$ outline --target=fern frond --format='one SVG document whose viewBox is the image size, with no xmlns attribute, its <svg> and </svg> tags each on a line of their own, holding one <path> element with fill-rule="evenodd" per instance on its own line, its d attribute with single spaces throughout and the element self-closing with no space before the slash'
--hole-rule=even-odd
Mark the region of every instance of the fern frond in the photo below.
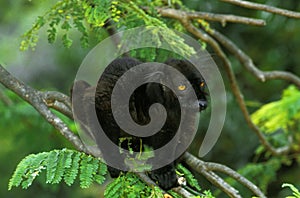
<svg viewBox="0 0 300 198">
<path fill-rule="evenodd" d="M 60 182 L 62 179 L 66 166 L 66 160 L 67 154 L 65 149 L 63 149 L 60 153 L 57 159 L 56 169 L 55 174 L 53 179 L 52 184 L 56 184 L 60 183 Z"/>
<path fill-rule="evenodd" d="M 300 116 L 299 112 L 300 108 L 300 101 L 299 103 L 300 95 L 300 91 L 294 86 L 289 86 L 283 93 L 281 99 L 264 105 L 259 109 L 251 115 L 253 122 L 261 128 L 264 132 L 268 134 L 273 133 L 280 129 L 287 132 L 297 124 Z"/>
<path fill-rule="evenodd" d="M 47 170 L 46 179 L 46 183 L 52 183 L 54 178 L 57 166 L 57 164 L 59 153 L 57 150 L 52 150 L 54 151 L 50 151 L 50 152 L 47 159 Z"/>
<path fill-rule="evenodd" d="M 104 193 L 104 197 L 109 198 L 121 197 L 120 196 L 121 188 L 122 188 L 121 177 L 119 177 L 109 184 L 107 186 Z"/>
<path fill-rule="evenodd" d="M 96 173 L 94 177 L 95 182 L 96 182 L 101 185 L 105 180 L 105 175 L 107 172 L 107 166 L 103 163 L 99 163 L 97 175 Z"/>
<path fill-rule="evenodd" d="M 32 154 L 24 158 L 18 165 L 12 177 L 9 182 L 8 188 L 10 191 L 13 186 L 17 187 L 21 185 L 23 188 L 27 188 L 31 185 L 33 181 L 39 174 L 42 170 L 46 169 L 46 183 L 55 184 L 60 183 L 63 177 L 66 184 L 69 185 L 73 184 L 77 176 L 80 168 L 80 185 L 82 188 L 86 188 L 90 186 L 92 182 L 96 182 L 102 184 L 105 178 L 107 171 L 106 165 L 104 164 L 98 159 L 80 152 L 66 149 L 60 150 L 54 150 L 49 152 L 45 152 L 37 154 Z"/>
<path fill-rule="evenodd" d="M 81 188 L 88 188 L 91 184 L 93 181 L 94 173 L 95 175 L 97 168 L 98 170 L 98 165 L 99 161 L 96 159 L 90 156 L 88 156 L 82 159 L 80 166 L 80 173 L 81 171 L 80 178 L 80 184 Z"/>
<path fill-rule="evenodd" d="M 79 166 L 80 156 L 81 158 L 82 153 L 77 152 L 72 155 L 74 155 L 73 158 L 72 162 L 70 166 L 71 167 L 67 167 L 65 172 L 64 179 L 65 183 L 69 186 L 71 186 L 74 182 L 74 181 L 76 178 L 78 174 Z"/>
<path fill-rule="evenodd" d="M 10 191 L 13 186 L 18 187 L 21 183 L 23 180 L 22 187 L 26 188 L 31 185 L 33 181 L 45 167 L 44 162 L 47 156 L 46 153 L 41 153 L 37 155 L 33 154 L 26 157 L 19 163 L 12 177 L 9 182 L 8 188 Z"/>
</svg>

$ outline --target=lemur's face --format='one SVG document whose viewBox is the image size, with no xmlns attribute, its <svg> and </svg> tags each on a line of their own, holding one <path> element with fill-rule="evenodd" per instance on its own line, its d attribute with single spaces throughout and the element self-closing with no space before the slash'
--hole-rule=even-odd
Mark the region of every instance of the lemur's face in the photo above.
<svg viewBox="0 0 300 198">
<path fill-rule="evenodd" d="M 164 74 L 159 74 L 163 76 L 160 78 L 169 78 L 168 81 L 171 81 L 177 92 L 175 93 L 165 86 L 160 84 L 149 84 L 147 91 L 147 95 L 167 106 L 171 105 L 172 106 L 176 105 L 177 101 L 182 98 L 183 103 L 181 105 L 182 107 L 189 108 L 197 108 L 201 111 L 207 109 L 207 94 L 205 90 L 206 88 L 206 84 L 203 78 L 199 72 L 195 69 L 193 65 L 186 61 L 176 59 L 172 59 L 164 63 L 167 65 L 171 66 L 177 70 L 186 77 L 189 82 L 185 82 L 179 77 L 175 75 L 171 77 L 164 76 Z M 197 99 L 195 100 L 194 94 L 192 93 L 196 93 Z"/>
</svg>

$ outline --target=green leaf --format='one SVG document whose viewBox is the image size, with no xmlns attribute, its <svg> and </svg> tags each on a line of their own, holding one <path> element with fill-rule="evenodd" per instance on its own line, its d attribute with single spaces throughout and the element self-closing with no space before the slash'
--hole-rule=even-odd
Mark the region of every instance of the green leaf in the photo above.
<svg viewBox="0 0 300 198">
<path fill-rule="evenodd" d="M 45 152 L 37 154 L 32 154 L 24 158 L 18 165 L 12 177 L 9 182 L 8 187 L 9 191 L 13 186 L 17 187 L 22 185 L 22 188 L 28 188 L 39 174 L 42 170 L 47 169 L 46 176 L 46 183 L 55 184 L 61 182 L 62 178 L 64 178 L 65 183 L 70 186 L 76 178 L 80 168 L 80 184 L 82 188 L 86 188 L 90 186 L 92 182 L 95 182 L 101 184 L 104 182 L 107 171 L 107 167 L 98 159 L 80 152 L 66 149 L 60 150 L 54 150 L 49 152 Z"/>
<path fill-rule="evenodd" d="M 44 169 L 44 165 L 42 164 L 47 156 L 43 153 L 42 153 L 38 155 L 31 154 L 24 158 L 18 165 L 12 177 L 9 182 L 8 186 L 8 190 L 11 190 L 13 186 L 18 187 L 24 179 L 25 182 L 22 185 L 23 188 L 26 188 L 31 185 L 32 181 L 34 180 L 36 176 L 38 176 L 40 172 Z"/>
<path fill-rule="evenodd" d="M 97 173 L 96 172 L 98 168 L 99 160 L 92 158 L 94 157 L 88 156 L 84 158 L 83 158 L 80 165 L 80 172 L 81 170 L 80 179 L 80 184 L 81 188 L 88 188 L 91 184 L 93 181 L 93 175 Z"/>
<path fill-rule="evenodd" d="M 67 48 L 70 48 L 71 44 L 72 46 L 73 41 L 69 38 L 67 34 L 64 34 L 62 38 L 63 45 Z"/>
<path fill-rule="evenodd" d="M 107 186 L 104 193 L 104 197 L 108 198 L 112 198 L 119 197 L 121 191 L 122 183 L 121 183 L 119 178 L 115 179 L 114 181 L 107 185 Z"/>
<path fill-rule="evenodd" d="M 65 20 L 61 27 L 62 29 L 67 30 L 71 29 L 71 26 L 67 20 Z"/>
<path fill-rule="evenodd" d="M 57 150 L 54 150 L 50 152 L 47 159 L 47 170 L 46 179 L 46 183 L 52 183 L 55 176 L 56 168 L 57 168 L 57 164 L 59 153 Z"/>
<path fill-rule="evenodd" d="M 69 168 L 68 166 L 65 171 L 64 180 L 67 185 L 70 186 L 74 183 L 74 181 L 76 178 L 78 173 L 79 165 L 80 158 L 82 154 L 78 152 L 79 153 L 74 153 L 73 159 L 71 164 Z"/>
<path fill-rule="evenodd" d="M 299 117 L 300 105 L 300 91 L 294 86 L 289 86 L 283 93 L 282 99 L 274 102 L 269 103 L 264 105 L 258 110 L 251 115 L 253 122 L 257 125 L 264 131 L 267 133 L 273 133 L 280 129 L 285 130 L 283 131 L 288 132 L 289 128 L 292 128 L 294 124 L 296 124 Z"/>
</svg>

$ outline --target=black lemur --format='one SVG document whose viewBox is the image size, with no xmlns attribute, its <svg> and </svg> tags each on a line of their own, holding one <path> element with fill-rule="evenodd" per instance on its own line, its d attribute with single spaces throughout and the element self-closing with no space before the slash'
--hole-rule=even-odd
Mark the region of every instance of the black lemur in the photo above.
<svg viewBox="0 0 300 198">
<path fill-rule="evenodd" d="M 131 135 L 130 144 L 130 148 L 128 148 L 128 142 L 120 144 L 120 139 L 128 138 L 128 134 L 121 129 L 116 122 L 112 113 L 111 106 L 111 95 L 114 87 L 119 78 L 129 69 L 142 63 L 141 61 L 133 58 L 126 57 L 116 59 L 107 66 L 99 80 L 96 88 L 95 97 L 95 105 L 97 118 L 102 128 L 106 134 L 115 144 L 120 146 L 124 149 L 133 149 L 136 153 L 140 151 L 141 145 L 146 145 L 154 150 L 163 146 L 171 140 L 175 136 L 180 122 L 181 116 L 180 104 L 177 97 L 171 89 L 161 84 L 152 82 L 144 84 L 137 88 L 130 97 L 129 104 L 130 115 L 135 122 L 140 125 L 145 125 L 150 122 L 149 111 L 149 107 L 155 103 L 159 103 L 163 105 L 167 112 L 167 117 L 164 125 L 155 135 L 147 137 L 136 137 Z M 165 62 L 165 64 L 173 67 L 186 77 L 192 86 L 197 96 L 197 101 L 186 101 L 186 105 L 197 103 L 199 111 L 204 110 L 207 106 L 207 94 L 205 91 L 205 83 L 200 73 L 187 60 L 171 59 Z M 175 167 L 177 160 L 161 168 L 150 171 L 149 176 L 154 180 L 164 189 L 169 189 L 177 185 L 177 179 L 175 171 Z M 188 90 L 186 85 L 176 82 L 176 77 L 172 79 L 176 85 L 180 94 L 188 94 L 193 90 Z M 108 167 L 111 177 L 117 177 L 121 171 L 112 167 Z M 102 150 L 103 158 L 113 157 L 109 151 Z M 156 75 L 165 75 L 160 72 L 153 72 L 153 74 L 147 76 L 147 78 L 156 78 Z M 82 83 L 81 90 L 87 90 L 91 89 L 87 83 Z M 92 131 L 92 135 L 97 143 L 97 131 Z M 176 148 L 179 144 L 174 146 L 174 151 Z M 172 157 L 171 152 L 169 157 Z"/>
</svg>

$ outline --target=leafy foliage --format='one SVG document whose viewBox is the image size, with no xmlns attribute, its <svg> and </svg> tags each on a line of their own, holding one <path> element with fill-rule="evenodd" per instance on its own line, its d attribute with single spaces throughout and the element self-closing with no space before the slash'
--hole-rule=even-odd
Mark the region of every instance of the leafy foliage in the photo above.
<svg viewBox="0 0 300 198">
<path fill-rule="evenodd" d="M 259 110 L 252 114 L 252 118 L 255 124 L 259 125 L 266 133 L 272 133 L 280 129 L 287 132 L 294 127 L 295 123 L 300 117 L 300 91 L 294 86 L 290 86 L 283 92 L 282 99 L 278 101 L 269 103 L 261 107 Z"/>
<path fill-rule="evenodd" d="M 190 55 L 195 53 L 195 50 L 191 47 L 185 44 L 184 40 L 167 27 L 173 28 L 178 30 L 182 29 L 178 23 L 169 23 L 169 21 L 161 18 L 154 9 L 155 6 L 160 6 L 165 5 L 166 1 L 161 0 L 147 1 L 142 1 L 138 0 L 134 1 L 120 0 L 122 1 L 101 0 L 61 0 L 55 4 L 52 8 L 43 15 L 38 17 L 32 28 L 23 35 L 23 40 L 20 47 L 21 50 L 34 49 L 38 40 L 38 32 L 42 27 L 47 25 L 48 41 L 54 43 L 59 33 L 61 33 L 62 42 L 65 47 L 70 47 L 73 41 L 71 38 L 72 30 L 77 30 L 81 35 L 80 41 L 82 47 L 87 47 L 89 44 L 89 38 L 95 34 L 99 42 L 103 37 L 104 32 L 101 32 L 104 26 L 115 25 L 118 29 L 123 30 L 141 26 L 154 26 L 158 28 L 162 28 L 162 31 L 154 31 L 146 28 L 146 31 L 152 35 L 151 40 L 156 46 L 160 47 L 163 41 L 168 44 L 171 49 L 176 52 L 183 55 Z M 142 50 L 132 51 L 131 54 L 134 57 L 147 58 L 147 60 L 154 60 L 155 56 L 158 54 L 156 50 L 147 48 Z M 128 35 L 124 35 L 120 47 L 127 46 L 126 39 L 132 35 Z M 171 5 L 174 6 L 183 4 L 178 0 L 173 0 Z M 146 7 L 147 12 L 139 7 Z M 136 44 L 141 44 L 139 40 Z"/>
<path fill-rule="evenodd" d="M 149 197 L 156 198 L 160 198 L 164 197 L 162 192 L 159 188 L 155 187 L 150 187 L 148 186 L 139 179 L 135 174 L 131 173 L 125 173 L 127 174 L 122 174 L 116 179 L 107 186 L 105 190 L 104 195 L 106 198 L 116 198 L 120 197 L 125 198 L 144 198 Z"/>
<path fill-rule="evenodd" d="M 295 151 L 299 151 L 300 133 L 299 134 L 300 102 L 300 91 L 294 86 L 289 86 L 283 93 L 281 99 L 264 105 L 262 107 L 252 114 L 252 120 L 266 135 L 269 141 L 276 147 L 281 147 L 290 144 L 292 138 L 292 147 Z M 265 192 L 267 192 L 268 185 L 273 181 L 275 181 L 278 170 L 281 168 L 282 164 L 289 166 L 293 161 L 294 157 L 298 163 L 297 156 L 271 156 L 270 152 L 265 152 L 265 148 L 261 144 L 256 150 L 256 158 L 264 162 L 248 164 L 238 171 L 260 187 Z M 264 152 L 265 156 L 261 156 Z"/>
<path fill-rule="evenodd" d="M 83 47 L 88 47 L 88 33 L 89 29 L 92 31 L 97 32 L 99 28 L 104 26 L 107 19 L 110 18 L 117 20 L 119 11 L 115 8 L 116 1 L 110 2 L 110 0 L 100 0 L 102 1 L 94 0 L 63 0 L 58 2 L 49 10 L 42 16 L 38 17 L 32 28 L 23 35 L 23 40 L 20 47 L 21 50 L 27 50 L 30 46 L 30 48 L 34 49 L 38 40 L 38 32 L 43 26 L 48 25 L 47 31 L 48 33 L 48 39 L 49 43 L 53 43 L 56 39 L 58 32 L 63 32 L 62 41 L 65 47 L 69 47 L 72 45 L 72 41 L 69 37 L 70 30 L 75 29 L 82 34 L 80 40 Z"/>
<path fill-rule="evenodd" d="M 46 177 L 46 183 L 55 184 L 60 183 L 63 178 L 67 185 L 72 185 L 77 177 L 78 173 L 80 173 L 79 176 L 80 184 L 81 188 L 86 188 L 90 186 L 93 181 L 94 181 L 100 184 L 104 183 L 105 176 L 107 172 L 106 166 L 100 160 L 74 150 L 63 149 L 61 150 L 53 150 L 49 152 L 45 152 L 34 154 L 29 155 L 22 160 L 18 165 L 12 177 L 9 182 L 8 188 L 10 191 L 13 187 L 17 187 L 21 185 L 24 189 L 28 188 L 32 183 L 35 178 L 36 178 L 45 168 L 47 172 Z"/>
<path fill-rule="evenodd" d="M 32 29 L 25 33 L 20 48 L 23 50 L 30 48 L 34 49 L 38 40 L 38 32 L 43 26 L 47 26 L 48 38 L 50 43 L 54 42 L 60 36 L 65 47 L 70 47 L 72 44 L 72 36 L 73 30 L 77 30 L 82 35 L 80 40 L 83 47 L 87 46 L 89 42 L 89 37 L 92 33 L 100 36 L 99 32 L 108 19 L 112 19 L 112 23 L 116 24 L 119 30 L 135 27 L 139 25 L 151 24 L 172 27 L 178 30 L 182 29 L 181 24 L 176 21 L 161 19 L 157 14 L 153 7 L 158 6 L 166 6 L 168 1 L 156 0 L 143 1 L 141 0 L 133 0 L 130 6 L 129 1 L 115 1 L 108 3 L 110 1 L 85 0 L 87 1 L 75 0 L 64 0 L 59 2 L 44 15 L 38 18 Z M 293 136 L 294 140 L 298 140 L 293 145 L 294 150 L 299 150 L 299 124 L 297 120 L 299 120 L 297 113 L 299 109 L 299 105 L 296 100 L 291 102 L 292 97 L 286 97 L 288 103 L 283 102 L 284 97 L 279 101 L 275 102 L 263 111 L 260 115 L 253 116 L 254 119 L 260 117 L 258 121 L 259 126 L 265 131 L 273 145 L 278 146 L 282 146 L 288 144 L 288 136 Z M 65 173 L 57 173 L 52 179 L 56 182 L 60 182 L 63 174 L 63 179 L 68 185 L 72 184 L 80 170 L 81 154 L 76 157 L 70 156 L 71 163 L 70 168 L 66 168 Z M 265 174 L 262 167 L 266 166 L 269 162 L 264 163 L 260 163 L 256 168 L 255 164 L 250 164 L 242 170 L 243 174 L 250 175 L 253 171 L 258 178 Z M 132 51 L 131 55 L 135 57 L 138 56 L 151 60 L 158 54 L 153 48 L 148 50 Z M 261 185 L 266 185 L 267 181 L 272 181 L 278 166 L 273 167 L 268 165 L 267 168 L 270 175 L 269 179 L 262 178 L 263 181 Z M 268 58 L 278 65 L 277 57 L 284 59 L 284 64 L 290 66 L 284 56 L 274 56 L 269 52 Z M 24 109 L 22 110 L 16 107 L 15 110 L 25 114 L 35 111 L 27 106 L 23 105 Z M 288 118 L 286 111 L 288 107 L 291 110 L 295 117 Z M 150 8 L 146 12 L 142 10 L 135 10 L 140 5 Z M 172 0 L 171 5 L 182 6 L 180 1 Z M 209 27 L 204 21 L 196 21 L 204 28 Z M 103 182 L 104 177 L 95 175 L 95 179 Z M 257 155 L 264 151 L 260 145 Z M 279 52 L 279 48 L 275 48 L 269 51 L 273 51 Z M 281 164 L 286 159 L 277 159 Z M 265 43 L 263 42 L 251 42 L 260 47 L 257 43 Z M 88 185 L 90 179 L 83 176 L 86 180 Z M 13 113 L 4 115 L 14 117 Z M 267 60 L 265 53 L 262 59 Z M 260 65 L 276 65 L 274 64 L 266 64 L 264 63 Z M 90 159 L 84 163 L 92 163 Z M 275 35 L 273 29 L 270 35 Z M 294 88 L 293 94 L 298 91 Z M 27 182 L 32 182 L 34 178 L 30 181 L 28 178 Z M 261 110 L 269 104 L 268 104 L 259 109 Z M 60 160 L 58 155 L 55 160 Z M 41 171 L 37 167 L 37 173 Z M 2 118 L 4 125 L 7 124 Z M 279 42 L 279 40 L 274 39 L 272 40 Z M 69 162 L 65 162 L 67 167 Z M 56 166 L 63 166 L 63 162 L 62 164 Z M 261 50 L 253 50 L 258 52 Z M 287 49 L 281 48 L 285 51 Z M 61 168 L 54 168 L 60 170 Z"/>
<path fill-rule="evenodd" d="M 269 137 L 270 141 L 276 146 L 283 146 L 288 144 L 290 136 L 294 141 L 293 148 L 296 152 L 300 150 L 299 142 L 300 144 L 300 122 L 299 124 L 300 116 L 300 91 L 294 86 L 290 86 L 284 91 L 280 100 L 273 102 L 267 104 L 263 106 L 258 110 L 252 114 L 252 118 L 253 122 L 259 126 Z"/>
</svg>

